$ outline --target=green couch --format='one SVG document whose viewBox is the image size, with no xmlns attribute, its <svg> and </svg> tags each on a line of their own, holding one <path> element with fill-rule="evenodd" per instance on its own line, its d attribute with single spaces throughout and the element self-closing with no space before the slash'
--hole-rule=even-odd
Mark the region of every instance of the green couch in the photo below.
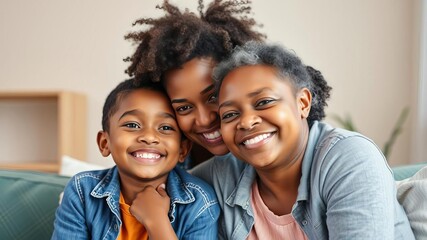
<svg viewBox="0 0 427 240">
<path fill-rule="evenodd" d="M 60 175 L 23 171 L 16 171 L 0 170 L 0 187 L 1 191 L 0 200 L 0 239 L 10 240 L 17 239 L 21 240 L 32 239 L 42 240 L 45 239 L 50 239 L 53 229 L 53 224 L 55 213 L 59 200 L 59 196 L 69 179 L 68 177 L 58 176 Z M 411 176 L 421 168 L 427 166 L 427 162 L 422 164 L 417 164 L 397 167 L 393 168 L 395 179 L 400 180 Z"/>
<path fill-rule="evenodd" d="M 1 191 L 0 200 L 0 239 L 9 240 L 17 239 L 22 240 L 30 239 L 37 240 L 50 239 L 53 229 L 53 221 L 55 217 L 55 211 L 59 202 L 59 196 L 70 177 L 65 177 L 54 174 L 20 171 L 14 171 L 0 170 L 0 187 Z"/>
</svg>

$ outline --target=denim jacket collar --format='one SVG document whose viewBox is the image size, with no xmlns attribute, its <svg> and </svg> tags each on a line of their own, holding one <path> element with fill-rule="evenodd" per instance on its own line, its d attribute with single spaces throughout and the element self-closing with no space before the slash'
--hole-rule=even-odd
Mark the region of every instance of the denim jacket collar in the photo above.
<svg viewBox="0 0 427 240">
<path fill-rule="evenodd" d="M 169 194 L 171 200 L 171 204 L 175 204 L 178 203 L 183 204 L 187 204 L 195 201 L 195 197 L 193 194 L 186 186 L 183 182 L 180 176 L 180 171 L 184 171 L 183 170 L 176 168 L 169 173 L 167 183 L 167 188 L 168 196 Z"/>
<path fill-rule="evenodd" d="M 169 211 L 169 217 L 172 224 L 175 220 L 175 215 L 176 205 L 179 204 L 187 204 L 191 203 L 195 201 L 195 197 L 193 194 L 182 181 L 182 174 L 183 170 L 178 167 L 177 167 L 169 173 L 167 183 L 167 192 L 170 198 L 171 202 L 171 207 Z"/>
<path fill-rule="evenodd" d="M 107 203 L 112 212 L 116 215 L 117 219 L 121 222 L 119 205 L 120 191 L 120 184 L 118 171 L 116 166 L 115 166 L 108 170 L 107 174 L 101 180 L 94 188 L 91 192 L 91 196 L 98 198 L 106 198 Z"/>
<path fill-rule="evenodd" d="M 310 175 L 311 167 L 315 152 L 315 146 L 317 146 L 316 142 L 317 142 L 319 138 L 320 132 L 318 121 L 315 121 L 310 129 L 308 141 L 302 164 L 302 175 L 298 189 L 297 201 L 304 201 L 309 199 L 310 193 L 309 185 L 310 181 L 309 177 Z M 242 172 L 239 182 L 227 199 L 226 202 L 229 206 L 234 207 L 234 205 L 238 205 L 245 209 L 249 208 L 250 202 L 250 194 L 248 194 L 248 190 L 250 191 L 253 182 L 256 176 L 256 171 L 252 166 L 247 164 Z"/>
<path fill-rule="evenodd" d="M 226 200 L 226 203 L 231 207 L 235 207 L 233 206 L 237 205 L 241 206 L 244 210 L 249 210 L 249 212 L 253 212 L 250 206 L 250 197 L 251 195 L 247 192 L 250 192 L 252 184 L 255 179 L 256 175 L 256 171 L 255 170 L 251 165 L 247 164 L 246 163 L 244 170 L 243 170 L 238 183 Z"/>
<path fill-rule="evenodd" d="M 312 164 L 316 148 L 320 133 L 320 126 L 316 120 L 310 129 L 307 143 L 307 147 L 305 151 L 301 169 L 302 173 L 298 189 L 297 202 L 301 201 L 305 201 L 309 199 L 310 195 L 310 176 L 312 167 Z"/>
<path fill-rule="evenodd" d="M 92 191 L 91 195 L 96 198 L 102 198 L 107 197 L 108 204 L 113 212 L 120 218 L 118 214 L 119 211 L 118 206 L 119 206 L 120 188 L 119 173 L 116 165 L 110 169 L 103 179 L 98 183 Z M 172 223 L 175 219 L 174 212 L 175 212 L 176 204 L 188 204 L 194 202 L 195 198 L 193 194 L 186 186 L 181 178 L 182 176 L 181 171 L 185 171 L 178 168 L 174 168 L 168 175 L 167 186 L 167 192 L 171 200 L 171 208 L 169 214 Z"/>
<path fill-rule="evenodd" d="M 120 193 L 120 187 L 119 176 L 118 171 L 116 166 L 115 166 L 110 169 L 109 170 L 102 180 L 95 186 L 91 193 L 91 196 L 98 198 L 108 197 L 113 196 L 117 193 Z"/>
<path fill-rule="evenodd" d="M 167 191 L 172 203 L 178 203 L 185 204 L 193 202 L 196 199 L 189 189 L 184 185 L 179 173 L 180 170 L 174 169 L 168 174 L 167 187 Z M 110 169 L 103 179 L 95 186 L 91 193 L 92 196 L 98 198 L 108 197 L 120 192 L 120 187 L 119 176 L 118 171 L 116 165 Z"/>
</svg>

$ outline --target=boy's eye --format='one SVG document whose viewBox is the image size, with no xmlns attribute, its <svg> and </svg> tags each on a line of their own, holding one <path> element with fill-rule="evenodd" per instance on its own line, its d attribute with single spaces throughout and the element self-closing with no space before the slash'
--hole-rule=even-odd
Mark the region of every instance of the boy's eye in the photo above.
<svg viewBox="0 0 427 240">
<path fill-rule="evenodd" d="M 173 127 L 165 125 L 166 126 L 161 126 L 159 129 L 159 130 L 164 131 L 174 131 L 175 129 Z"/>
<path fill-rule="evenodd" d="M 132 122 L 130 123 L 126 123 L 122 126 L 124 126 L 128 128 L 136 129 L 137 127 L 137 129 L 141 128 L 139 124 L 137 123 Z"/>
</svg>

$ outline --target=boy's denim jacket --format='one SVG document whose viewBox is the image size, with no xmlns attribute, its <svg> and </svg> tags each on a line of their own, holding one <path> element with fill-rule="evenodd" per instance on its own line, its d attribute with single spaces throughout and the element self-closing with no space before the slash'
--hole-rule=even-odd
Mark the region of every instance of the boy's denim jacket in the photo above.
<svg viewBox="0 0 427 240">
<path fill-rule="evenodd" d="M 70 180 L 65 189 L 62 202 L 56 212 L 56 218 L 54 224 L 54 231 L 52 239 L 116 239 L 119 233 L 121 225 L 121 216 L 119 204 L 120 190 L 119 174 L 116 166 L 114 168 L 98 171 L 93 171 L 83 172 L 76 175 Z M 173 228 L 179 239 L 217 239 L 217 222 L 220 212 L 219 206 L 213 190 L 208 184 L 197 178 L 189 174 L 185 171 L 176 166 L 168 175 L 167 185 L 166 189 L 171 201 L 171 206 L 169 212 L 169 217 Z"/>
</svg>

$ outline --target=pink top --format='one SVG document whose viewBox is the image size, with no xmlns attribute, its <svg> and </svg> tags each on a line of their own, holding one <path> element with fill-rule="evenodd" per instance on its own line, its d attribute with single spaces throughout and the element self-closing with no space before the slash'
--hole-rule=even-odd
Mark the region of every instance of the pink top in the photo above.
<svg viewBox="0 0 427 240">
<path fill-rule="evenodd" d="M 268 208 L 264 203 L 259 193 L 257 182 L 256 179 L 252 185 L 251 203 L 254 213 L 255 222 L 253 227 L 247 239 L 249 240 L 264 239 L 279 239 L 304 240 L 308 239 L 304 232 L 301 229 L 296 221 L 291 214 L 281 215 L 283 216 L 278 216 L 271 212 Z"/>
</svg>

